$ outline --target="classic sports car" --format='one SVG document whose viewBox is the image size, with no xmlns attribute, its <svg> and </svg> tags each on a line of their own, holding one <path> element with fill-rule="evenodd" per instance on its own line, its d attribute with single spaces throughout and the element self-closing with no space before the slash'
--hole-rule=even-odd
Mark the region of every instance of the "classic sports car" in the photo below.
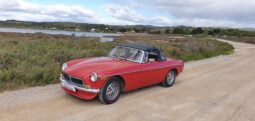
<svg viewBox="0 0 255 121">
<path fill-rule="evenodd" d="M 183 61 L 179 60 L 174 60 L 165 58 L 161 55 L 160 50 L 155 47 L 149 45 L 139 44 L 122 44 L 114 47 L 106 57 L 100 57 L 86 58 L 74 60 L 67 62 L 62 65 L 62 71 L 60 79 L 62 88 L 68 93 L 74 96 L 84 99 L 94 99 L 97 95 L 99 99 L 102 103 L 109 104 L 114 103 L 119 97 L 121 93 L 129 91 L 143 87 L 156 84 L 161 84 L 165 87 L 169 87 L 173 85 L 175 81 L 176 76 L 182 72 L 184 65 Z"/>
</svg>

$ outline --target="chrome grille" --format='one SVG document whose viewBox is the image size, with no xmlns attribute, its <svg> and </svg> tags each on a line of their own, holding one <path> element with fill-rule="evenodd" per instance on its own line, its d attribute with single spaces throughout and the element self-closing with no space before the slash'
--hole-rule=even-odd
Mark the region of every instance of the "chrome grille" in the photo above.
<svg viewBox="0 0 255 121">
<path fill-rule="evenodd" d="M 75 84 L 77 84 L 77 86 L 82 86 L 83 85 L 83 81 L 79 79 L 71 77 L 71 82 Z"/>
<path fill-rule="evenodd" d="M 74 77 L 72 77 L 64 73 L 61 75 L 63 75 L 62 78 L 68 82 L 77 86 L 82 87 L 83 87 L 83 81 Z"/>
<path fill-rule="evenodd" d="M 62 76 L 62 78 L 68 82 L 70 82 L 70 77 L 66 74 L 63 73 Z"/>
</svg>

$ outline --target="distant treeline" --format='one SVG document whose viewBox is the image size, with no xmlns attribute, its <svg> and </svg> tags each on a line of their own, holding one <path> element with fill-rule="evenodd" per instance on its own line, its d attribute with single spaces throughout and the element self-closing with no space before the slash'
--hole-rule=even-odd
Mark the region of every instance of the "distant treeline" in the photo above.
<svg viewBox="0 0 255 121">
<path fill-rule="evenodd" d="M 134 25 L 120 26 L 116 25 L 94 24 L 84 23 L 62 22 L 30 22 L 24 21 L 9 20 L 5 21 L 0 21 L 0 27 L 7 27 L 24 28 L 45 29 L 59 30 L 80 31 L 102 32 L 113 33 L 139 33 L 160 34 L 174 34 L 195 35 L 200 35 L 221 36 L 227 36 L 248 37 L 255 37 L 255 31 L 250 31 L 237 29 L 227 28 L 222 28 L 200 27 L 190 27 L 186 26 L 168 27 L 162 27 L 147 25 Z"/>
<path fill-rule="evenodd" d="M 175 27 L 177 28 L 173 28 L 172 31 L 173 34 L 183 34 L 194 35 L 201 34 L 213 36 L 229 36 L 246 37 L 255 37 L 255 31 L 250 31 L 237 29 L 223 28 L 203 28 L 199 27 L 195 28 L 191 27 Z"/>
</svg>

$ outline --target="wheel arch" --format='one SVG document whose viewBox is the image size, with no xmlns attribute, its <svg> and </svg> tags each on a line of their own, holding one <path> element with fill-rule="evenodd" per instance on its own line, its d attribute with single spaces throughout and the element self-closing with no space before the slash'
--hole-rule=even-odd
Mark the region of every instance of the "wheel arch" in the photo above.
<svg viewBox="0 0 255 121">
<path fill-rule="evenodd" d="M 122 88 L 121 92 L 124 92 L 125 85 L 125 81 L 123 77 L 119 75 L 114 75 L 110 77 L 116 77 L 120 79 L 122 86 L 121 84 Z"/>
<path fill-rule="evenodd" d="M 172 68 L 168 71 L 172 71 L 171 70 L 175 71 L 176 74 L 178 74 L 178 72 L 177 68 Z"/>
</svg>

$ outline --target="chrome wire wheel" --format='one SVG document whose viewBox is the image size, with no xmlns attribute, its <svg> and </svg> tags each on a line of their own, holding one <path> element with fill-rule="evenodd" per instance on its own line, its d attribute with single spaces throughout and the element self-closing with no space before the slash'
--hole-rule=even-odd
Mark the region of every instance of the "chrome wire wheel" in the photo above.
<svg viewBox="0 0 255 121">
<path fill-rule="evenodd" d="M 111 104 L 117 101 L 121 93 L 122 87 L 123 89 L 123 84 L 121 79 L 119 77 L 113 76 L 114 77 L 110 77 L 110 79 L 106 81 L 100 90 L 99 95 L 98 93 L 98 97 L 99 101 L 105 104 Z"/>
<path fill-rule="evenodd" d="M 171 72 L 168 72 L 167 76 L 166 81 L 168 85 L 172 85 L 174 83 L 175 77 L 175 72 L 173 71 L 169 71 Z"/>
<path fill-rule="evenodd" d="M 117 82 L 113 82 L 111 83 L 110 83 L 106 90 L 106 98 L 109 100 L 113 100 L 117 98 L 120 92 L 120 87 L 118 83 Z"/>
<path fill-rule="evenodd" d="M 174 70 L 170 70 L 166 75 L 165 79 L 162 83 L 161 82 L 162 86 L 166 87 L 170 87 L 174 84 L 176 76 L 176 71 Z"/>
</svg>

